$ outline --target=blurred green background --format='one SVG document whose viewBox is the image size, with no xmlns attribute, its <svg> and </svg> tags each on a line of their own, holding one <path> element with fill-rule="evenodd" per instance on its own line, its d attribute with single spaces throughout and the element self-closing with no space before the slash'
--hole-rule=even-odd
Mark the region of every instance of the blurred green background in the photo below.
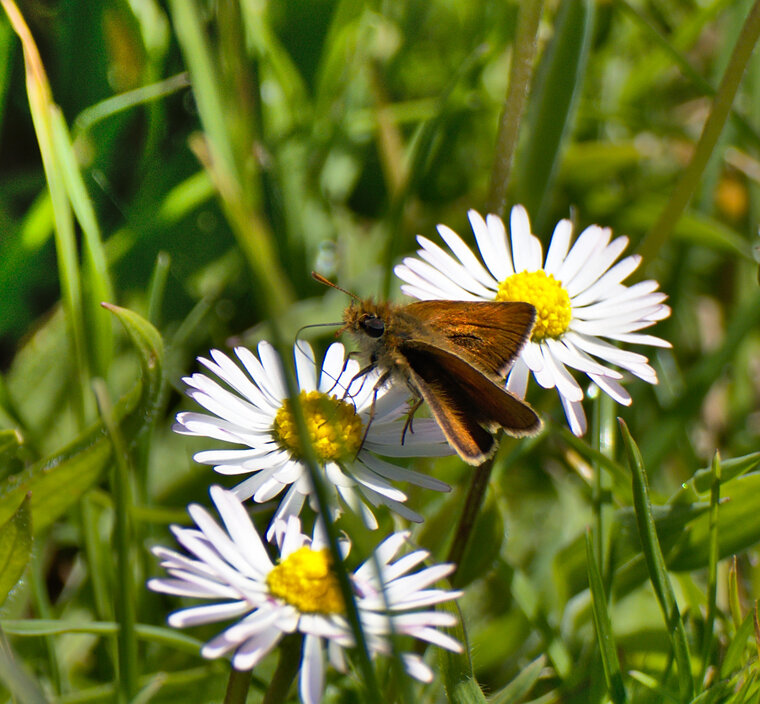
<svg viewBox="0 0 760 704">
<path fill-rule="evenodd" d="M 555 393 L 529 392 L 548 425 L 537 440 L 504 443 L 463 571 L 469 580 L 462 607 L 477 679 L 496 701 L 587 702 L 622 701 L 757 701 L 757 656 L 750 612 L 758 589 L 760 386 L 760 297 L 757 261 L 760 165 L 760 58 L 751 54 L 756 8 L 737 0 L 555 0 L 551 2 L 294 0 L 231 2 L 129 0 L 17 2 L 2 1 L 0 32 L 0 506 L 4 648 L 0 679 L 19 701 L 170 701 L 220 701 L 226 680 L 225 664 L 201 662 L 194 643 L 163 630 L 139 631 L 132 645 L 116 640 L 113 621 L 125 623 L 114 553 L 131 557 L 132 620 L 159 628 L 173 605 L 142 588 L 157 569 L 145 546 L 168 541 L 168 522 L 186 522 L 185 503 L 207 500 L 206 487 L 218 478 L 190 458 L 207 443 L 172 435 L 172 417 L 192 404 L 182 396 L 181 376 L 192 372 L 196 355 L 279 335 L 288 347 L 303 324 L 338 322 L 347 298 L 312 281 L 313 268 L 359 294 L 401 299 L 391 267 L 443 222 L 473 242 L 465 212 L 496 210 L 523 202 L 545 247 L 556 221 L 570 215 L 579 229 L 596 222 L 632 239 L 627 254 L 642 248 L 645 260 L 633 279 L 657 278 L 674 314 L 651 331 L 673 343 L 673 350 L 644 350 L 661 378 L 657 387 L 630 380 L 631 408 L 588 398 L 589 436 L 580 442 L 569 436 Z M 614 417 L 622 415 L 641 451 L 660 539 L 690 647 L 688 689 L 672 628 L 665 626 L 645 559 L 655 553 L 637 526 L 627 458 Z M 443 561 L 471 471 L 454 459 L 415 462 L 455 486 L 446 498 L 410 491 L 410 504 L 427 518 L 414 537 Z M 584 531 L 591 524 L 615 648 L 598 647 L 605 630 L 592 620 Z M 331 676 L 328 701 L 361 701 L 353 680 Z M 116 675 L 125 648 L 134 648 L 140 695 Z M 520 126 L 513 153 L 497 140 L 504 106 Z M 419 694 L 423 701 L 472 701 L 439 681 Z M 133 499 L 120 496 L 111 472 L 118 457 L 131 474 Z M 700 468 L 709 468 L 716 449 L 724 462 L 720 493 L 710 474 L 682 488 Z M 97 377 L 114 410 L 105 427 L 92 390 Z M 698 143 L 704 124 L 725 107 L 714 141 Z M 258 701 L 273 664 L 256 669 L 251 701 Z M 514 155 L 508 184 L 493 177 L 494 162 Z M 527 74 L 509 74 L 517 47 L 528 52 Z M 526 99 L 524 115 L 506 97 L 510 82 Z M 324 328 L 302 333 L 322 348 L 333 339 Z M 128 514 L 129 536 L 118 533 L 119 506 Z M 140 315 L 104 311 L 103 299 Z M 393 520 L 383 515 L 383 528 L 364 544 L 377 543 Z M 533 12 L 540 20 L 535 32 L 521 24 Z M 31 32 L 22 51 L 19 16 Z M 681 215 L 678 191 L 689 203 Z"/>
</svg>

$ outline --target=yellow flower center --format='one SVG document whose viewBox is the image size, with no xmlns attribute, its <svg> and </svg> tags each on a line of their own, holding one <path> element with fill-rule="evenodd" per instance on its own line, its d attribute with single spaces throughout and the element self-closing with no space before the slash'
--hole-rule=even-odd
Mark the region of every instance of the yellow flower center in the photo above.
<svg viewBox="0 0 760 704">
<path fill-rule="evenodd" d="M 332 569 L 332 557 L 328 549 L 316 550 L 304 546 L 292 553 L 269 572 L 266 579 L 270 594 L 297 608 L 301 613 L 314 613 L 327 614 L 344 613 L 344 604 L 337 579 Z"/>
<path fill-rule="evenodd" d="M 547 338 L 559 338 L 566 332 L 572 317 L 572 308 L 569 294 L 559 281 L 542 270 L 532 272 L 524 271 L 510 276 L 499 284 L 496 300 L 507 301 L 524 301 L 532 304 L 536 309 L 536 319 L 531 339 L 538 342 Z"/>
<path fill-rule="evenodd" d="M 353 458 L 360 448 L 364 433 L 364 426 L 353 405 L 337 398 L 318 391 L 305 392 L 299 393 L 299 400 L 305 416 L 310 439 L 318 458 L 322 462 L 348 460 Z M 294 457 L 299 458 L 303 456 L 301 444 L 296 431 L 290 400 L 286 399 L 275 415 L 273 433 L 280 446 L 290 451 Z"/>
</svg>

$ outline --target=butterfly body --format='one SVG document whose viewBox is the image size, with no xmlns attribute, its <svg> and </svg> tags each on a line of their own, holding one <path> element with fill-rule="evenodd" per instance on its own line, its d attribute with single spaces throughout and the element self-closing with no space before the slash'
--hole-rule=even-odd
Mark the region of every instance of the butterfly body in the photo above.
<svg viewBox="0 0 760 704">
<path fill-rule="evenodd" d="M 344 311 L 344 329 L 352 333 L 369 361 L 369 368 L 378 367 L 383 381 L 389 378 L 406 383 L 414 396 L 425 401 L 449 442 L 464 460 L 473 465 L 479 464 L 495 453 L 496 443 L 493 434 L 500 428 L 514 437 L 535 434 L 541 427 L 540 419 L 530 406 L 504 388 L 503 378 L 531 334 L 536 311 L 529 303 L 489 301 L 420 301 L 406 305 L 357 300 Z"/>
</svg>

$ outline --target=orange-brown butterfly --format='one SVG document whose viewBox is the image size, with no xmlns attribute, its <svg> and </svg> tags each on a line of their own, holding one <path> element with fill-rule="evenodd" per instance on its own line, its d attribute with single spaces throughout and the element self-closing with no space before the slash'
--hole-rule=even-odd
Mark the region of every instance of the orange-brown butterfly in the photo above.
<svg viewBox="0 0 760 704">
<path fill-rule="evenodd" d="M 541 428 L 541 420 L 530 406 L 504 388 L 503 377 L 530 336 L 535 318 L 535 308 L 527 302 L 429 300 L 402 305 L 360 299 L 312 271 L 315 280 L 345 292 L 355 300 L 344 312 L 342 333 L 345 329 L 354 335 L 368 361 L 361 374 L 376 368 L 381 372 L 378 387 L 392 379 L 405 382 L 416 400 L 410 409 L 407 426 L 424 399 L 449 443 L 466 462 L 476 466 L 494 454 L 497 445 L 493 433 L 502 427 L 509 436 L 533 435 Z"/>
</svg>

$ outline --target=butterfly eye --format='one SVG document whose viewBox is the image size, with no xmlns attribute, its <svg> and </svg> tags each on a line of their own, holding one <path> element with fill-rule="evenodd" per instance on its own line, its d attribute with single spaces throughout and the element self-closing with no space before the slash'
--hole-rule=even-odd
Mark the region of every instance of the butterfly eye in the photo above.
<svg viewBox="0 0 760 704">
<path fill-rule="evenodd" d="M 360 321 L 360 325 L 365 332 L 371 337 L 378 338 L 384 333 L 385 325 L 383 320 L 373 315 L 368 315 Z"/>
</svg>

